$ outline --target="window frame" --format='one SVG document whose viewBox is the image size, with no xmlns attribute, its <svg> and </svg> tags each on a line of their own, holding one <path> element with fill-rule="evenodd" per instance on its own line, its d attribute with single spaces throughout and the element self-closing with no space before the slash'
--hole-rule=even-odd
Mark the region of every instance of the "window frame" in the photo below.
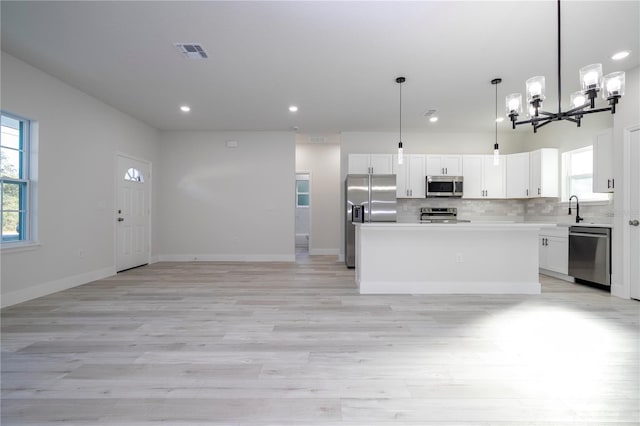
<svg viewBox="0 0 640 426">
<path fill-rule="evenodd" d="M 309 208 L 310 204 L 310 180 L 309 178 L 303 179 L 296 178 L 296 184 L 295 182 L 296 192 L 296 208 Z M 300 181 L 304 181 L 308 182 L 308 190 L 305 192 L 300 192 L 298 189 L 298 182 L 302 182 Z M 302 206 L 299 202 L 300 198 L 299 196 L 302 195 L 306 195 L 307 197 L 307 204 Z"/>
<path fill-rule="evenodd" d="M 0 247 L 4 248 L 13 247 L 22 247 L 34 244 L 34 224 L 32 202 L 33 195 L 32 174 L 32 120 L 0 109 L 1 116 L 10 118 L 19 122 L 19 145 L 17 151 L 19 151 L 19 163 L 18 178 L 8 177 L 0 175 L 0 228 L 1 230 L 4 222 L 5 213 L 3 201 L 4 189 L 4 184 L 14 184 L 18 185 L 19 191 L 22 191 L 22 195 L 19 199 L 20 204 L 17 211 L 19 218 L 19 223 L 21 228 L 16 238 L 5 239 L 0 232 Z M 15 150 L 17 149 L 4 145 L 0 142 L 0 146 L 5 149 Z M 6 212 L 15 212 L 13 209 Z"/>
<path fill-rule="evenodd" d="M 590 151 L 594 155 L 593 145 L 588 145 L 586 146 L 566 151 L 561 154 L 561 175 L 562 179 L 561 188 L 561 203 L 565 204 L 569 203 L 568 197 L 575 194 L 569 194 L 570 184 L 573 179 L 590 178 L 593 186 L 593 161 L 591 165 L 590 173 L 571 174 L 571 168 L 572 156 L 578 154 Z M 610 203 L 610 195 L 606 194 L 594 193 L 592 189 L 588 194 L 588 198 L 582 193 L 577 195 L 581 203 L 595 205 L 605 205 Z"/>
</svg>

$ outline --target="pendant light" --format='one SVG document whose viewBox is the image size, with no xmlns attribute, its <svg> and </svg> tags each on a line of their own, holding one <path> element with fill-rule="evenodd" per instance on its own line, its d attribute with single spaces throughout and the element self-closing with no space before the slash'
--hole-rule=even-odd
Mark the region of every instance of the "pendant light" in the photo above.
<svg viewBox="0 0 640 426">
<path fill-rule="evenodd" d="M 498 133 L 498 99 L 497 94 L 498 90 L 497 87 L 502 82 L 501 78 L 496 78 L 490 81 L 495 87 L 495 137 L 493 163 L 495 166 L 499 165 L 499 160 L 500 162 L 499 156 Z"/>
<path fill-rule="evenodd" d="M 399 98 L 399 134 L 398 153 L 397 158 L 398 156 L 398 164 L 401 165 L 403 164 L 403 154 L 402 131 L 402 83 L 406 82 L 406 77 L 397 77 L 395 81 L 399 84 L 400 89 L 399 90 L 400 95 Z"/>
</svg>

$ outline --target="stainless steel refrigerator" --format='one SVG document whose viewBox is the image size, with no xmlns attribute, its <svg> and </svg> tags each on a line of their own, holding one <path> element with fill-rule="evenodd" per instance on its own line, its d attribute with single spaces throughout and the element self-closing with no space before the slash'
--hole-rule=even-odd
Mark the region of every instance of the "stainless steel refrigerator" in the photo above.
<svg viewBox="0 0 640 426">
<path fill-rule="evenodd" d="M 396 204 L 396 175 L 351 174 L 347 176 L 345 183 L 346 205 L 345 236 L 345 265 L 351 268 L 355 267 L 355 238 L 354 213 L 362 213 L 362 222 L 395 222 L 397 213 Z"/>
</svg>

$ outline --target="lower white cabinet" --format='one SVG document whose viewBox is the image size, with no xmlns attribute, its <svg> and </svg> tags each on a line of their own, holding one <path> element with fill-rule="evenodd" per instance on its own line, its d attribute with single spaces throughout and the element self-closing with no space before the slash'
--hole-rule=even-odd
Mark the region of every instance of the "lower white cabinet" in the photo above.
<svg viewBox="0 0 640 426">
<path fill-rule="evenodd" d="M 568 228 L 560 226 L 556 228 L 549 228 L 541 230 L 539 234 L 539 268 L 565 275 L 568 274 Z"/>
</svg>

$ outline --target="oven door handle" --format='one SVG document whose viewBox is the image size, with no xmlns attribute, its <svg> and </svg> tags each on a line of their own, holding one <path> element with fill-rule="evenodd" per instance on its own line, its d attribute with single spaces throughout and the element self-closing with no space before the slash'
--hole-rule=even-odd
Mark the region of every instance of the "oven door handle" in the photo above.
<svg viewBox="0 0 640 426">
<path fill-rule="evenodd" d="M 597 238 L 607 238 L 607 235 L 605 234 L 601 234 L 583 233 L 569 233 L 569 236 L 579 236 Z"/>
</svg>

